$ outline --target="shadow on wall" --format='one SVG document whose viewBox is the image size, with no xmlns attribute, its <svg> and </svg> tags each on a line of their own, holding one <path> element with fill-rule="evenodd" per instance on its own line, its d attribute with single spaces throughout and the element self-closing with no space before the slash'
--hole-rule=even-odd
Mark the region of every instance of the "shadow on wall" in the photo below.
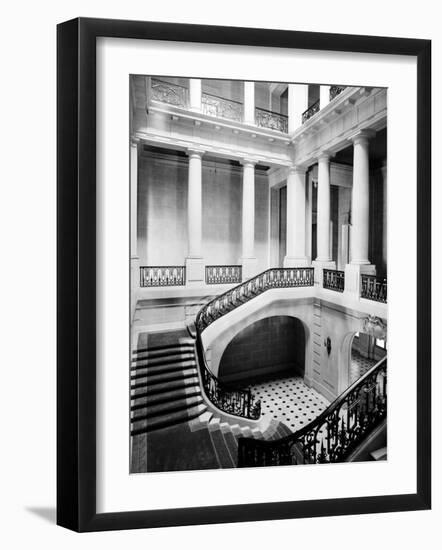
<svg viewBox="0 0 442 550">
<path fill-rule="evenodd" d="M 254 322 L 237 334 L 227 346 L 221 358 L 219 366 L 218 377 L 225 383 L 233 382 L 246 383 L 251 383 L 278 375 L 295 375 L 304 376 L 305 366 L 305 332 L 303 324 L 299 319 L 287 316 L 273 316 Z"/>
</svg>

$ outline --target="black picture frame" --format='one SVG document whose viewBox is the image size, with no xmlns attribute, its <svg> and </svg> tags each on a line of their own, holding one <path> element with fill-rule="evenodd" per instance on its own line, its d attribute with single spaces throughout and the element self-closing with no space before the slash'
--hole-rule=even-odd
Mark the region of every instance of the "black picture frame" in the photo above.
<svg viewBox="0 0 442 550">
<path fill-rule="evenodd" d="M 79 18 L 59 24 L 57 30 L 57 143 L 57 223 L 58 227 L 57 264 L 57 524 L 78 532 L 294 518 L 430 509 L 431 500 L 431 234 L 431 40 L 349 35 L 149 22 Z M 98 37 L 142 39 L 319 50 L 414 56 L 417 60 L 417 274 L 417 493 L 367 497 L 217 506 L 110 513 L 96 512 L 96 168 L 96 41 Z"/>
</svg>

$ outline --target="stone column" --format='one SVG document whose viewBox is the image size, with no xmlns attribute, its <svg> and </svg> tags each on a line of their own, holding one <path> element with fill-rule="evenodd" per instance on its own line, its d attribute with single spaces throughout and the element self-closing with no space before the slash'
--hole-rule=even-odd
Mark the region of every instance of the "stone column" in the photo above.
<svg viewBox="0 0 442 550">
<path fill-rule="evenodd" d="M 302 125 L 302 114 L 308 107 L 308 85 L 293 84 L 289 84 L 288 89 L 288 130 L 289 134 L 293 133 L 298 128 Z"/>
<path fill-rule="evenodd" d="M 330 86 L 326 85 L 328 86 L 321 85 L 320 88 L 320 109 L 323 109 L 329 103 L 330 99 Z"/>
<path fill-rule="evenodd" d="M 360 132 L 353 138 L 354 148 L 353 175 L 352 204 L 352 213 L 351 220 L 352 224 L 351 237 L 351 263 L 355 265 L 366 265 L 370 264 L 368 257 L 369 233 L 369 138 L 368 134 L 364 132 Z"/>
<path fill-rule="evenodd" d="M 138 221 L 138 211 L 137 207 L 138 201 L 138 140 L 131 140 L 130 147 L 130 233 L 131 272 L 131 319 L 133 320 L 136 307 L 140 276 L 139 275 L 139 261 L 137 241 Z"/>
<path fill-rule="evenodd" d="M 202 92 L 201 83 L 201 79 L 189 79 L 189 105 L 191 110 L 196 111 L 201 111 L 201 100 Z"/>
<path fill-rule="evenodd" d="M 367 130 L 364 130 L 357 133 L 352 139 L 354 146 L 353 169 L 353 180 L 351 210 L 350 251 L 350 264 L 347 265 L 345 271 L 345 287 L 346 292 L 353 292 L 359 298 L 360 290 L 360 278 L 361 274 L 370 274 L 374 275 L 376 272 L 375 266 L 371 265 L 368 258 L 369 236 L 369 139 L 375 134 Z"/>
<path fill-rule="evenodd" d="M 312 263 L 315 267 L 315 281 L 322 287 L 322 269 L 336 269 L 336 264 L 332 260 L 330 252 L 330 155 L 326 153 L 321 153 L 318 158 L 318 176 L 317 199 L 317 259 Z"/>
<path fill-rule="evenodd" d="M 327 262 L 331 261 L 330 254 L 330 157 L 324 153 L 318 160 L 318 183 L 317 206 L 317 251 L 318 255 L 316 261 Z"/>
<path fill-rule="evenodd" d="M 257 262 L 254 247 L 255 223 L 255 160 L 245 159 L 241 163 L 243 166 L 243 182 L 242 205 L 242 255 L 241 259 L 243 280 L 248 279 L 256 274 Z"/>
<path fill-rule="evenodd" d="M 187 212 L 188 216 L 188 255 L 186 259 L 186 281 L 188 286 L 199 286 L 204 284 L 204 262 L 202 254 L 202 158 L 204 151 L 197 149 L 188 149 L 189 160 L 188 183 L 188 208 Z"/>
<path fill-rule="evenodd" d="M 306 213 L 306 168 L 294 166 L 289 169 L 287 180 L 287 242 L 286 255 L 284 259 L 284 267 L 304 267 L 308 265 L 306 254 L 305 223 Z"/>
<path fill-rule="evenodd" d="M 255 82 L 244 81 L 244 118 L 243 122 L 250 125 L 255 125 Z"/>
</svg>

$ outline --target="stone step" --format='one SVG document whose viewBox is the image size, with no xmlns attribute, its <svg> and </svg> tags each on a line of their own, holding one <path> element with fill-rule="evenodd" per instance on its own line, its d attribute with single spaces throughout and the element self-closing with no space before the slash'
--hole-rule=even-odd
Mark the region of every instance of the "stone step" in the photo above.
<svg viewBox="0 0 442 550">
<path fill-rule="evenodd" d="M 180 379 L 167 382 L 163 384 L 156 384 L 151 386 L 147 385 L 140 385 L 140 387 L 134 388 L 131 389 L 131 396 L 133 399 L 144 396 L 148 396 L 159 394 L 163 394 L 169 391 L 173 391 L 177 389 L 190 388 L 190 387 L 199 388 L 199 380 L 197 376 L 193 376 L 185 379 Z"/>
<path fill-rule="evenodd" d="M 193 385 L 189 387 L 181 387 L 177 389 L 147 396 L 145 395 L 138 397 L 132 397 L 131 402 L 131 410 L 136 410 L 144 407 L 147 405 L 154 405 L 169 401 L 172 401 L 183 398 L 189 398 L 197 396 L 201 396 L 201 391 L 199 387 Z"/>
<path fill-rule="evenodd" d="M 154 430 L 163 428 L 188 421 L 197 417 L 206 411 L 207 407 L 203 403 L 195 406 L 187 408 L 183 410 L 173 412 L 152 418 L 144 419 L 132 422 L 131 435 L 136 435 Z"/>
<path fill-rule="evenodd" d="M 208 425 L 210 421 L 213 416 L 213 413 L 212 413 L 207 410 L 207 411 L 200 415 L 200 416 L 189 422 L 189 427 L 192 432 L 201 430 L 202 429 L 206 430 L 208 429 Z"/>
<path fill-rule="evenodd" d="M 209 431 L 215 451 L 217 458 L 219 464 L 221 468 L 233 468 L 236 464 L 233 460 L 228 449 L 222 432 L 219 426 L 219 421 L 216 429 L 213 428 L 211 429 L 209 424 Z"/>
<path fill-rule="evenodd" d="M 226 446 L 229 452 L 232 461 L 235 466 L 237 466 L 237 462 L 238 446 L 237 440 L 233 434 L 230 425 L 226 422 L 220 424 L 220 428 L 224 438 Z"/>
<path fill-rule="evenodd" d="M 153 375 L 169 372 L 180 371 L 192 367 L 196 367 L 196 363 L 193 357 L 191 360 L 186 360 L 169 364 L 165 364 L 158 366 L 147 366 L 137 367 L 136 370 L 132 370 L 131 376 L 131 380 L 141 378 L 148 376 Z"/>
<path fill-rule="evenodd" d="M 137 356 L 140 354 L 146 354 L 151 355 L 160 354 L 165 351 L 170 350 L 178 350 L 191 347 L 194 348 L 194 342 L 191 338 L 183 337 L 175 342 L 162 345 L 144 347 L 133 350 L 132 355 Z"/>
<path fill-rule="evenodd" d="M 151 367 L 161 367 L 161 366 L 175 363 L 179 363 L 187 360 L 191 360 L 195 358 L 194 351 L 190 352 L 165 355 L 160 357 L 150 358 L 142 358 L 132 359 L 131 370 L 142 368 Z"/>
<path fill-rule="evenodd" d="M 187 368 L 183 370 L 176 371 L 153 375 L 148 375 L 134 381 L 131 385 L 131 389 L 137 389 L 141 387 L 160 385 L 163 386 L 170 382 L 177 381 L 183 381 L 184 379 L 193 378 L 197 376 L 197 371 L 195 367 L 191 368 Z"/>
<path fill-rule="evenodd" d="M 143 419 L 147 419 L 177 411 L 192 407 L 203 403 L 203 400 L 201 396 L 195 396 L 190 398 L 178 399 L 165 402 L 160 404 L 152 405 L 149 402 L 148 406 L 143 407 L 136 410 L 132 418 L 132 422 Z"/>
<path fill-rule="evenodd" d="M 162 357 L 166 355 L 172 355 L 177 354 L 183 352 L 188 352 L 194 349 L 194 342 L 184 344 L 178 343 L 174 345 L 168 345 L 156 347 L 143 348 L 132 351 L 132 360 L 136 360 L 138 358 L 158 358 Z"/>
</svg>

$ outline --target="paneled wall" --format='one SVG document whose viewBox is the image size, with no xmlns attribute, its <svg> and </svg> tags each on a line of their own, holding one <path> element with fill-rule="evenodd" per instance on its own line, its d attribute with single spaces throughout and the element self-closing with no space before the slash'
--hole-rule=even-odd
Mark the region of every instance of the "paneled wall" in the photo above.
<svg viewBox="0 0 442 550">
<path fill-rule="evenodd" d="M 141 265 L 182 265 L 188 252 L 187 229 L 187 208 L 188 162 L 187 156 L 166 155 L 143 151 L 139 160 L 138 203 L 138 251 Z M 202 249 L 206 265 L 215 264 L 237 264 L 241 256 L 242 244 L 242 167 L 203 159 L 202 180 L 202 220 L 203 240 Z M 255 251 L 258 261 L 258 272 L 268 268 L 268 254 L 269 192 L 266 173 L 257 169 L 255 177 Z"/>
</svg>

